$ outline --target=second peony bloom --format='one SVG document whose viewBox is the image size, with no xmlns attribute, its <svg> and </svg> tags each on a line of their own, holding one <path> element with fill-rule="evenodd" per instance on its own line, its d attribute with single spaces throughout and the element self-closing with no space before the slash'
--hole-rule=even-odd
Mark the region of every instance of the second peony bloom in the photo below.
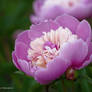
<svg viewBox="0 0 92 92">
<path fill-rule="evenodd" d="M 47 84 L 60 77 L 66 70 L 70 68 L 74 69 L 74 70 L 83 68 L 89 64 L 91 62 L 92 58 L 92 51 L 91 32 L 91 28 L 87 21 L 85 20 L 84 20 L 80 22 L 75 18 L 71 16 L 67 15 L 63 15 L 58 17 L 57 18 L 57 19 L 53 21 L 52 20 L 41 22 L 41 23 L 36 25 L 32 25 L 29 30 L 27 30 L 18 35 L 18 36 L 15 43 L 15 49 L 12 54 L 13 62 L 18 69 L 22 71 L 26 74 L 35 78 L 39 83 L 43 84 Z"/>
<path fill-rule="evenodd" d="M 76 18 L 81 20 L 82 19 L 88 18 L 92 16 L 92 0 L 35 0 L 33 7 L 34 8 L 34 12 L 35 14 L 30 17 L 32 22 L 34 23 L 38 23 L 43 20 L 48 19 L 55 19 L 56 17 L 61 15 L 65 13 L 73 16 L 76 17 Z"/>
</svg>

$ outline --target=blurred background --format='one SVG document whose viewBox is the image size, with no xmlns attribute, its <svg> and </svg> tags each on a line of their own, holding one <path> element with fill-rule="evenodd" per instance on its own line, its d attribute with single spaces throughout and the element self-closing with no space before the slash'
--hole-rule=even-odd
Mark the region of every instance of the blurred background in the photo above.
<svg viewBox="0 0 92 92">
<path fill-rule="evenodd" d="M 34 80 L 33 78 L 23 74 L 22 72 L 18 71 L 16 67 L 13 65 L 12 60 L 11 54 L 14 49 L 14 45 L 16 36 L 16 34 L 23 30 L 29 29 L 30 25 L 31 25 L 30 18 L 30 14 L 33 13 L 32 8 L 32 6 L 33 0 L 0 0 L 0 92 L 47 92 L 46 89 L 47 88 L 43 85 L 41 85 Z M 92 92 L 92 70 L 91 65 L 90 67 L 86 67 L 86 68 L 80 71 L 79 71 L 81 75 L 80 77 L 79 75 L 78 81 L 77 78 L 73 83 L 73 81 L 62 79 L 64 80 L 58 81 L 58 80 L 50 86 L 49 91 L 50 92 L 84 92 Z M 92 25 L 92 19 L 88 19 L 88 20 Z M 89 75 L 84 77 L 81 78 L 81 77 L 82 76 L 86 74 L 87 75 Z"/>
</svg>

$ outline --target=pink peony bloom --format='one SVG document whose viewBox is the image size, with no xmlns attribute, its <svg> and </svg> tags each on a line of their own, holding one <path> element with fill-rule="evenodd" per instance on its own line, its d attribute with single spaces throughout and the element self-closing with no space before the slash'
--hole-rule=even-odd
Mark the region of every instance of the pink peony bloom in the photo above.
<svg viewBox="0 0 92 92">
<path fill-rule="evenodd" d="M 75 18 L 71 16 L 67 15 L 63 15 L 58 17 L 56 17 L 58 18 L 54 21 L 51 20 L 42 22 L 41 23 L 36 25 L 32 25 L 30 29 L 25 31 L 18 35 L 18 37 L 16 40 L 15 45 L 15 49 L 12 54 L 13 60 L 13 62 L 17 68 L 25 73 L 30 76 L 33 76 L 39 83 L 43 84 L 47 84 L 60 77 L 67 69 L 71 67 L 73 69 L 79 69 L 83 68 L 89 64 L 91 62 L 92 58 L 92 51 L 91 34 L 91 30 L 90 26 L 86 20 L 84 20 L 80 22 Z"/>
<path fill-rule="evenodd" d="M 92 0 L 35 0 L 34 5 L 33 3 L 34 11 L 35 14 L 30 17 L 32 22 L 35 23 L 39 23 L 39 22 L 44 20 L 47 19 L 55 19 L 56 17 L 61 15 L 65 13 L 73 16 L 79 19 L 82 19 L 87 18 L 92 16 Z"/>
</svg>

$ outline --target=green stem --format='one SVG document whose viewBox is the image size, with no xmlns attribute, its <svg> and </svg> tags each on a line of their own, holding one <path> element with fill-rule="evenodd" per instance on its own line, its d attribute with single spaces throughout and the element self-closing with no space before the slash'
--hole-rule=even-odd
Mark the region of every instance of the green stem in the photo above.
<svg viewBox="0 0 92 92">
<path fill-rule="evenodd" d="M 74 81 L 72 81 L 72 92 L 74 92 Z"/>
<path fill-rule="evenodd" d="M 45 91 L 48 92 L 49 92 L 49 85 L 46 85 L 45 87 Z"/>
<path fill-rule="evenodd" d="M 67 92 L 66 89 L 64 82 L 64 80 L 62 80 L 62 87 L 64 92 Z"/>
</svg>

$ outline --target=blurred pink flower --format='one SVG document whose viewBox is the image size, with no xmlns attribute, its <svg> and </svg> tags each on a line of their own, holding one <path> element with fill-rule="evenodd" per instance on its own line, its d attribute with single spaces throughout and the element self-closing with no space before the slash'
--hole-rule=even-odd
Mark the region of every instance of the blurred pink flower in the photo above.
<svg viewBox="0 0 92 92">
<path fill-rule="evenodd" d="M 79 19 L 82 19 L 87 18 L 92 16 L 92 0 L 35 0 L 34 5 L 33 3 L 34 11 L 35 14 L 30 17 L 32 22 L 35 23 L 39 23 L 39 22 L 44 20 L 47 19 L 55 19 L 56 17 L 61 15 L 65 13 L 73 16 Z"/>
<path fill-rule="evenodd" d="M 32 25 L 30 29 L 25 31 L 18 35 L 18 36 L 15 43 L 15 49 L 12 54 L 13 62 L 18 69 L 26 73 L 27 75 L 32 76 L 40 83 L 43 84 L 47 84 L 58 78 L 70 67 L 75 70 L 76 69 L 80 69 L 86 66 L 91 62 L 92 58 L 92 51 L 91 32 L 91 28 L 87 21 L 85 20 L 84 20 L 80 22 L 75 18 L 71 16 L 67 15 L 63 15 L 58 17 L 57 18 L 55 21 L 49 20 L 50 21 L 41 22 L 41 23 L 36 25 Z"/>
</svg>

